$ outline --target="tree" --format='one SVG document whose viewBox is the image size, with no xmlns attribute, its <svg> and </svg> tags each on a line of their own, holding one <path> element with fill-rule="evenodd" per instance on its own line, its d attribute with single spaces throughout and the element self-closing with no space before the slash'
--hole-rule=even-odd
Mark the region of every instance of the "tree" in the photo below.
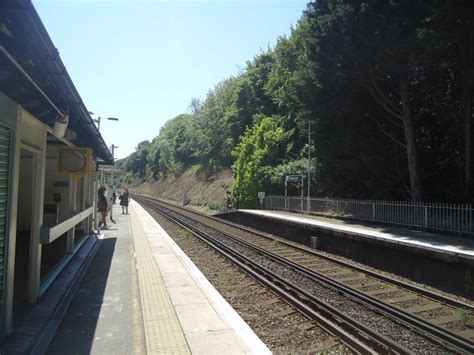
<svg viewBox="0 0 474 355">
<path fill-rule="evenodd" d="M 201 109 L 202 103 L 200 99 L 196 98 L 192 98 L 188 107 L 188 110 L 191 116 L 196 116 L 196 115 L 199 111 Z"/>
<path fill-rule="evenodd" d="M 419 50 L 421 42 L 417 32 L 427 15 L 426 7 L 423 1 L 410 1 L 382 2 L 374 0 L 370 1 L 351 1 L 326 0 L 311 3 L 307 12 L 311 28 L 311 37 L 309 41 L 310 57 L 320 65 L 318 68 L 336 66 L 347 75 L 356 79 L 368 90 L 377 104 L 385 111 L 385 122 L 376 121 L 379 129 L 393 141 L 405 149 L 407 159 L 410 182 L 410 193 L 412 200 L 419 200 L 422 196 L 422 187 L 420 177 L 418 156 L 415 133 L 413 107 L 411 92 L 415 89 L 416 83 L 415 77 L 419 66 Z M 403 131 L 401 139 L 397 133 L 393 133 L 397 127 Z M 386 128 L 387 124 L 393 125 L 390 129 Z"/>
<path fill-rule="evenodd" d="M 123 168 L 127 171 L 131 171 L 133 174 L 137 174 L 140 177 L 145 177 L 146 173 L 146 169 L 147 161 L 148 149 L 151 143 L 147 140 L 140 142 L 136 148 L 136 151 L 126 158 L 122 164 Z"/>
<path fill-rule="evenodd" d="M 269 117 L 260 116 L 259 123 L 248 129 L 243 136 L 241 141 L 233 151 L 235 162 L 232 167 L 234 172 L 234 178 L 233 197 L 239 202 L 239 206 L 254 207 L 258 207 L 257 198 L 257 192 L 265 189 L 264 179 L 265 175 L 265 167 L 272 164 L 281 153 L 284 134 L 283 129 L 277 125 L 276 121 Z"/>
<path fill-rule="evenodd" d="M 460 102 L 464 132 L 463 138 L 464 142 L 464 174 L 463 185 L 464 199 L 468 201 L 472 200 L 472 109 L 474 74 L 474 8 L 471 1 L 465 0 L 456 0 L 452 1 L 444 0 L 436 0 L 433 9 L 433 15 L 427 23 L 425 27 L 436 34 L 436 40 L 441 41 L 444 45 L 442 49 L 447 53 L 452 52 L 456 52 L 457 62 L 453 69 L 454 76 L 457 71 L 458 84 L 461 89 L 461 98 Z"/>
</svg>

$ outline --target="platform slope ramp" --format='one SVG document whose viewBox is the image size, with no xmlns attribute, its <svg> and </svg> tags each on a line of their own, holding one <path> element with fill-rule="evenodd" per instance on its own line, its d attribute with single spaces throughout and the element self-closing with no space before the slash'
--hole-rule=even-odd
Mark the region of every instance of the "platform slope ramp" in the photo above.
<svg viewBox="0 0 474 355">
<path fill-rule="evenodd" d="M 149 353 L 238 354 L 271 354 L 269 350 L 248 325 L 218 292 L 189 258 L 165 231 L 142 206 L 132 200 L 130 205 L 132 231 L 134 239 L 147 348 Z"/>
</svg>

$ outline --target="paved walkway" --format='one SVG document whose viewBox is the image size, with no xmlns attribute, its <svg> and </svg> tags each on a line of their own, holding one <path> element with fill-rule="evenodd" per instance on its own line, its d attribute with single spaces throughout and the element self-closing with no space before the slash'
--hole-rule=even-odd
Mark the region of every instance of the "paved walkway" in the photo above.
<svg viewBox="0 0 474 355">
<path fill-rule="evenodd" d="M 380 226 L 347 220 L 306 215 L 288 212 L 264 210 L 250 210 L 242 209 L 238 211 L 284 220 L 287 220 L 316 226 L 332 230 L 344 232 L 364 238 L 371 238 L 408 246 L 429 250 L 434 252 L 448 254 L 474 260 L 474 241 L 466 237 L 460 237 L 430 233 L 389 226 Z"/>
<path fill-rule="evenodd" d="M 247 354 L 251 353 L 271 354 L 266 347 L 243 320 L 221 296 L 157 222 L 135 201 L 131 201 L 130 215 L 122 215 L 117 205 L 114 211 L 117 224 L 109 224 L 109 230 L 104 231 L 102 244 L 48 349 L 47 354 L 140 354 L 144 353 L 159 354 Z"/>
<path fill-rule="evenodd" d="M 194 354 L 271 354 L 267 348 L 229 304 L 223 298 L 165 231 L 140 205 L 132 200 L 132 223 L 135 236 L 142 304 L 144 311 L 145 330 L 147 335 L 147 346 L 149 353 L 173 353 L 182 352 L 181 337 L 177 335 L 175 322 L 178 322 L 190 352 Z M 146 270 L 153 265 L 153 272 L 159 275 L 153 278 L 145 278 L 150 272 L 140 275 L 140 263 L 144 264 L 141 270 Z M 157 298 L 158 293 L 163 295 Z"/>
<path fill-rule="evenodd" d="M 47 354 L 137 354 L 146 352 L 144 331 L 139 298 L 139 287 L 134 257 L 133 240 L 130 228 L 130 215 L 122 215 L 119 206 L 114 206 L 114 214 L 117 224 L 109 223 L 109 230 L 103 231 L 102 243 L 83 280 L 48 349 Z"/>
</svg>

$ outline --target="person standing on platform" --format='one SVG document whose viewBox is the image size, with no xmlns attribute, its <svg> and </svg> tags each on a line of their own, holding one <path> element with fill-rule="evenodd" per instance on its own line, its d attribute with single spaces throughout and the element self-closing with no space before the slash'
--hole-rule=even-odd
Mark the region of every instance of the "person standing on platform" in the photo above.
<svg viewBox="0 0 474 355">
<path fill-rule="evenodd" d="M 122 214 L 130 214 L 128 213 L 129 197 L 129 192 L 127 187 L 125 187 L 123 192 L 122 193 L 119 198 L 120 200 L 120 204 L 122 207 Z"/>
<path fill-rule="evenodd" d="M 107 205 L 107 200 L 105 196 L 105 187 L 100 187 L 98 190 L 98 203 L 97 201 L 98 212 L 100 213 L 100 217 L 99 226 L 98 224 L 99 229 L 106 229 L 107 227 L 106 219 L 107 211 L 108 203 Z"/>
</svg>

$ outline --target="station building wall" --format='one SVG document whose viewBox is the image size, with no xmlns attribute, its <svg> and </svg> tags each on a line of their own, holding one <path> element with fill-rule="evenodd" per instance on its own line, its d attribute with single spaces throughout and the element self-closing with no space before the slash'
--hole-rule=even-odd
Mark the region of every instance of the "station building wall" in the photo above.
<svg viewBox="0 0 474 355">
<path fill-rule="evenodd" d="M 12 183 L 18 175 L 19 166 L 17 157 L 20 152 L 20 142 L 17 138 L 18 126 L 18 105 L 0 92 L 0 336 L 4 336 L 11 329 L 12 313 L 10 308 L 12 303 L 13 291 L 14 258 L 10 257 L 15 254 L 15 240 L 9 237 L 16 235 L 16 223 L 18 184 Z"/>
<path fill-rule="evenodd" d="M 44 284 L 48 282 L 49 275 L 59 260 L 73 253 L 80 237 L 88 233 L 92 228 L 92 216 L 78 223 L 54 241 L 43 243 L 41 237 L 44 227 L 53 226 L 88 208 L 94 205 L 94 176 L 77 179 L 71 174 L 58 172 L 58 151 L 66 143 L 52 137 L 50 128 L 23 109 L 16 103 L 0 92 L 0 339 L 11 332 L 17 305 L 25 301 L 35 303 Z M 58 217 L 56 213 L 54 197 L 55 193 L 61 193 L 61 201 L 58 205 Z M 48 134 L 51 139 L 48 144 Z M 82 232 L 76 234 L 76 229 Z"/>
</svg>

